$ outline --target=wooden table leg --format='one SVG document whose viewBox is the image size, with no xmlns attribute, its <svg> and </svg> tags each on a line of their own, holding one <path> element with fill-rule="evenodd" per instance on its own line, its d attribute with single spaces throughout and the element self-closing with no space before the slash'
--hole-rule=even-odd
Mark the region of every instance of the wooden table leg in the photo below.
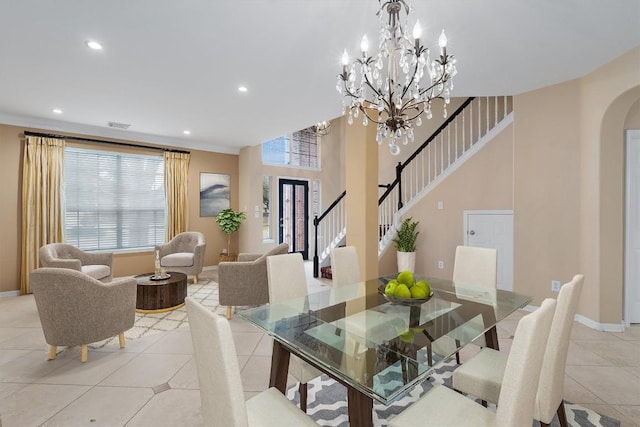
<svg viewBox="0 0 640 427">
<path fill-rule="evenodd" d="M 373 424 L 373 419 L 372 415 L 373 403 L 372 398 L 367 396 L 355 389 L 347 385 L 347 398 L 349 422 L 350 427 L 371 427 Z"/>
<path fill-rule="evenodd" d="M 286 393 L 286 389 L 290 354 L 289 350 L 284 347 L 280 342 L 274 340 L 273 344 L 271 368 L 270 376 L 269 387 L 275 387 L 284 394 Z"/>
<path fill-rule="evenodd" d="M 489 330 L 485 332 L 485 342 L 486 340 L 487 347 L 497 350 L 499 350 L 499 345 L 496 326 L 492 326 Z"/>
</svg>

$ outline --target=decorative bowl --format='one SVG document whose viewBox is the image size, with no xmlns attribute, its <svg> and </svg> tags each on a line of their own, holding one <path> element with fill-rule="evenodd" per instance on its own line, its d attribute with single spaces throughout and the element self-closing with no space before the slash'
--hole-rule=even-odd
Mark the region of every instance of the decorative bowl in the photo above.
<svg viewBox="0 0 640 427">
<path fill-rule="evenodd" d="M 394 304 L 409 306 L 417 306 L 423 304 L 432 298 L 434 294 L 433 290 L 431 290 L 429 295 L 425 298 L 420 299 L 408 298 L 402 298 L 388 295 L 384 293 L 385 285 L 381 284 L 378 288 L 378 292 L 388 301 Z"/>
<path fill-rule="evenodd" d="M 160 281 L 168 279 L 172 276 L 166 272 L 164 275 L 156 276 L 157 275 L 152 275 L 149 279 L 152 281 Z"/>
</svg>

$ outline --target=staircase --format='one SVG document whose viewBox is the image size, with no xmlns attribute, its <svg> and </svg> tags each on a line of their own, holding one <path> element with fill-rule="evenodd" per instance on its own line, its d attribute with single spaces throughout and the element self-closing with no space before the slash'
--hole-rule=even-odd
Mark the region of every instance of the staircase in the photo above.
<svg viewBox="0 0 640 427">
<path fill-rule="evenodd" d="M 391 244 L 404 213 L 464 163 L 513 121 L 513 102 L 511 97 L 477 97 L 468 99 L 405 161 L 396 165 L 396 178 L 392 183 L 384 186 L 386 190 L 379 200 L 379 243 L 378 252 L 380 257 Z M 320 268 L 329 264 L 329 256 L 331 248 L 343 245 L 346 239 L 346 190 L 319 216 L 314 217 L 315 238 L 314 267 L 314 277 L 318 277 Z"/>
</svg>

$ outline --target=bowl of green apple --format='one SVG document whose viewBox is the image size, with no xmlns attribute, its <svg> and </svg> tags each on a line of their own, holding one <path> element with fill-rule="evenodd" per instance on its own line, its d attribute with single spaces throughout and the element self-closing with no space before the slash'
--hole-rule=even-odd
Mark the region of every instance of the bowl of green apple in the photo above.
<svg viewBox="0 0 640 427">
<path fill-rule="evenodd" d="M 385 283 L 380 284 L 378 290 L 384 297 L 388 301 L 395 304 L 408 305 L 420 305 L 432 298 L 434 294 L 429 285 L 425 280 L 421 280 L 415 281 L 413 273 L 409 271 L 403 271 L 398 274 L 396 278 L 392 279 Z"/>
</svg>

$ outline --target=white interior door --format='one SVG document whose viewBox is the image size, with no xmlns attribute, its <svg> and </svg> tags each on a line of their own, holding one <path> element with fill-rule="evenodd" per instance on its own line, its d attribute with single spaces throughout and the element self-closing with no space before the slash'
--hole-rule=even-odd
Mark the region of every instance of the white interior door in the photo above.
<svg viewBox="0 0 640 427">
<path fill-rule="evenodd" d="M 464 217 L 465 245 L 470 246 L 493 248 L 497 249 L 498 263 L 497 285 L 498 289 L 513 290 L 513 216 L 512 211 L 464 211 Z"/>
<path fill-rule="evenodd" d="M 625 320 L 626 324 L 635 323 L 640 323 L 640 130 L 628 130 L 626 134 L 626 193 L 625 262 Z"/>
</svg>

